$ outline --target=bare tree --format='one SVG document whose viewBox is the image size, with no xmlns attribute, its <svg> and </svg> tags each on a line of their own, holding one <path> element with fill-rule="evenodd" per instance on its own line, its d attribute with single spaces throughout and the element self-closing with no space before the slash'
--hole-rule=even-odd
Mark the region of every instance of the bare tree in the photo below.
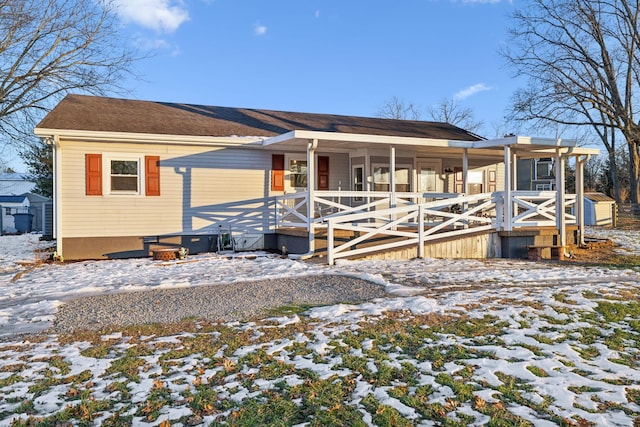
<svg viewBox="0 0 640 427">
<path fill-rule="evenodd" d="M 484 124 L 482 121 L 475 120 L 473 112 L 470 108 L 462 107 L 459 102 L 452 98 L 453 99 L 444 99 L 438 104 L 432 107 L 427 111 L 432 120 L 446 123 L 454 125 L 476 134 L 480 132 Z"/>
<path fill-rule="evenodd" d="M 7 143 L 12 140 L 33 141 L 32 132 L 34 125 L 51 106 L 68 93 L 74 91 L 102 95 L 107 91 L 120 88 L 119 84 L 135 59 L 135 53 L 118 36 L 118 25 L 111 0 L 0 0 L 0 132 Z"/>
<path fill-rule="evenodd" d="M 513 14 L 514 25 L 511 30 L 512 42 L 503 53 L 509 64 L 513 66 L 517 76 L 528 78 L 528 86 L 514 94 L 513 116 L 520 119 L 591 127 L 607 149 L 611 162 L 615 161 L 615 137 L 619 132 L 625 139 L 630 160 L 629 165 L 630 184 L 632 201 L 637 203 L 640 198 L 640 127 L 635 117 L 636 92 L 640 89 L 640 2 L 631 0 L 532 0 Z"/>
<path fill-rule="evenodd" d="M 415 104 L 406 102 L 394 96 L 390 100 L 386 101 L 382 107 L 378 111 L 376 115 L 379 117 L 384 118 L 406 120 L 421 120 L 421 115 L 419 109 Z"/>
</svg>

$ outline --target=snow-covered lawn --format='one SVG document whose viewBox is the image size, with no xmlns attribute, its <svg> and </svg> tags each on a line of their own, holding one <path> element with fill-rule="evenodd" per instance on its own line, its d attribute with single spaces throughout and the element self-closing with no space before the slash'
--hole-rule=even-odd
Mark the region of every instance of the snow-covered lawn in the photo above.
<svg viewBox="0 0 640 427">
<path fill-rule="evenodd" d="M 226 422 L 235 425 L 534 425 L 632 426 L 640 420 L 640 268 L 620 269 L 510 260 L 471 261 L 426 259 L 403 262 L 360 261 L 342 262 L 335 268 L 265 256 L 252 260 L 223 258 L 212 254 L 189 257 L 186 262 L 157 263 L 148 259 L 32 265 L 37 236 L 2 236 L 0 246 L 0 426 L 33 422 L 88 425 L 206 425 Z M 97 293 L 173 287 L 209 285 L 251 279 L 338 273 L 351 274 L 381 283 L 395 296 L 358 305 L 319 306 L 300 312 L 282 312 L 264 321 L 217 324 L 192 321 L 178 327 L 145 325 L 101 335 L 90 333 L 68 337 L 44 334 L 25 339 L 11 334 L 46 330 L 64 299 Z M 613 238 L 623 254 L 640 255 L 640 232 L 592 229 L 590 235 Z"/>
</svg>

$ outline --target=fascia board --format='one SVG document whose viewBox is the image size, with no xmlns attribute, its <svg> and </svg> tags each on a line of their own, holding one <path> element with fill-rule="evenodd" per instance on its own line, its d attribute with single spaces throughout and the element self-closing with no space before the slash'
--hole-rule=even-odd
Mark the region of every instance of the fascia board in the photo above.
<svg viewBox="0 0 640 427">
<path fill-rule="evenodd" d="M 437 139 L 393 136 L 381 135 L 361 134 L 330 132 L 312 131 L 296 130 L 264 140 L 262 144 L 266 146 L 279 143 L 290 142 L 296 140 L 311 140 L 315 139 L 323 141 L 328 141 L 347 142 L 407 146 L 423 146 L 461 148 L 472 148 L 473 141 L 460 141 Z"/>
<path fill-rule="evenodd" d="M 537 147 L 535 146 L 546 147 L 576 147 L 576 140 L 557 138 L 559 139 L 551 138 L 546 138 L 523 136 L 511 136 L 509 137 L 474 142 L 474 148 L 491 148 L 509 146 L 516 146 L 521 147 L 526 146 Z"/>
<path fill-rule="evenodd" d="M 260 144 L 265 137 L 223 137 L 201 136 L 157 134 L 119 132 L 87 131 L 62 130 L 57 129 L 35 128 L 34 132 L 37 137 L 48 138 L 56 136 L 61 140 L 71 141 L 106 142 L 122 142 L 137 143 L 160 144 L 167 143 L 183 145 L 215 145 L 232 146 Z"/>
</svg>

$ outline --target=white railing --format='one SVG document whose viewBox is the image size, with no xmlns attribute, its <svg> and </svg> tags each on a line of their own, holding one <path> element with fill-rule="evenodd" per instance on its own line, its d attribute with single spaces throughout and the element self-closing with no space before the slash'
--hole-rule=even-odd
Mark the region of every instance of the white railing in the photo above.
<svg viewBox="0 0 640 427">
<path fill-rule="evenodd" d="M 402 193 L 339 191 L 316 191 L 314 199 L 313 218 L 307 219 L 307 192 L 276 197 L 276 226 L 280 227 L 327 228 L 327 258 L 331 265 L 336 259 L 411 245 L 418 245 L 418 256 L 422 256 L 424 242 L 483 231 L 510 230 L 527 227 L 557 226 L 557 193 L 553 191 L 531 192 L 519 191 L 511 193 L 511 217 L 506 217 L 504 192 L 487 193 L 468 196 L 450 193 Z M 563 211 L 565 224 L 576 224 L 576 218 L 570 211 L 576 200 L 576 195 L 565 195 Z M 340 230 L 354 236 L 345 242 L 336 243 L 335 234 Z"/>
<path fill-rule="evenodd" d="M 462 196 L 441 200 L 378 210 L 373 214 L 369 212 L 356 213 L 326 218 L 327 228 L 327 262 L 332 265 L 336 259 L 411 245 L 417 245 L 419 257 L 423 256 L 424 243 L 432 240 L 495 229 L 496 199 L 491 193 L 468 196 Z M 355 237 L 344 243 L 335 244 L 335 232 L 339 230 L 351 232 Z M 372 217 L 376 220 L 370 221 Z"/>
<path fill-rule="evenodd" d="M 552 227 L 557 225 L 557 193 L 554 191 L 543 191 L 539 192 L 531 191 L 520 191 L 512 193 L 511 201 L 513 208 L 511 218 L 504 218 L 505 224 L 505 229 L 510 229 L 526 227 L 539 227 L 550 226 Z M 575 204 L 576 198 L 576 194 L 566 194 L 563 208 L 566 224 L 576 224 L 576 217 L 569 212 Z M 510 227 L 506 221 L 510 221 Z"/>
<path fill-rule="evenodd" d="M 323 224 L 326 219 L 343 215 L 368 212 L 373 220 L 378 210 L 408 205 L 414 205 L 434 200 L 458 197 L 460 194 L 450 193 L 402 193 L 350 191 L 315 191 L 314 196 L 314 205 L 312 223 Z M 308 227 L 307 214 L 307 208 L 308 192 L 299 192 L 276 197 L 276 227 Z"/>
</svg>

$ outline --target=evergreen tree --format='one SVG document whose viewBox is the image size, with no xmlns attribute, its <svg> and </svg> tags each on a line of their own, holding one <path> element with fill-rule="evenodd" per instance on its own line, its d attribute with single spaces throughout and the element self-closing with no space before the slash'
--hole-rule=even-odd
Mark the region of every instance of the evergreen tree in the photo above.
<svg viewBox="0 0 640 427">
<path fill-rule="evenodd" d="M 21 156 L 28 168 L 28 172 L 34 175 L 36 184 L 34 192 L 46 197 L 53 197 L 53 170 L 52 147 L 41 141 L 31 145 L 25 150 L 21 152 Z"/>
</svg>

